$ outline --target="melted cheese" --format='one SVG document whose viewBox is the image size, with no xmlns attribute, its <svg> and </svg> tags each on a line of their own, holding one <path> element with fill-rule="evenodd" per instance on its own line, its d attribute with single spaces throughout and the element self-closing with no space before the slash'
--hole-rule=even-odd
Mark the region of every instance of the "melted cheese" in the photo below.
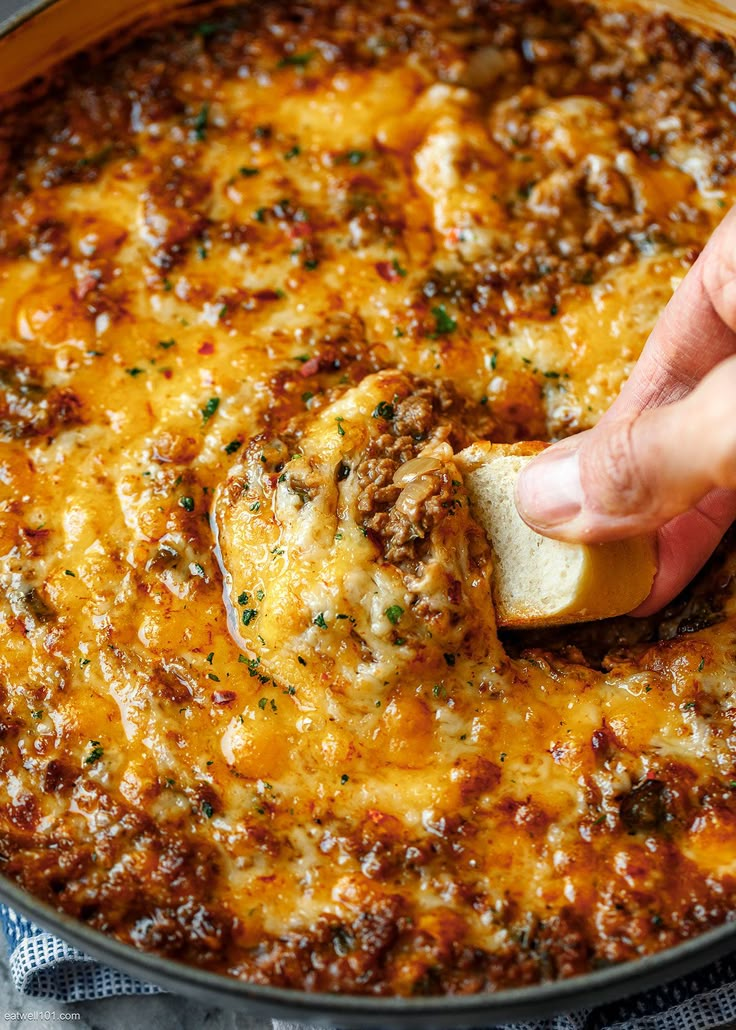
<svg viewBox="0 0 736 1030">
<path fill-rule="evenodd" d="M 2 683 L 0 826 L 7 870 L 32 890 L 127 941 L 261 981 L 369 992 L 477 990 L 567 974 L 663 947 L 693 932 L 692 897 L 704 901 L 715 923 L 733 909 L 733 598 L 724 592 L 720 623 L 685 636 L 619 624 L 602 667 L 575 630 L 528 646 L 498 642 L 490 600 L 488 547 L 468 511 L 447 432 L 412 445 L 427 462 L 392 506 L 410 522 L 432 490 L 448 492 L 418 561 L 388 558 L 364 520 L 358 465 L 391 431 L 376 410 L 409 402 L 421 383 L 454 380 L 472 433 L 503 439 L 563 435 L 590 426 L 616 396 L 662 306 L 736 191 L 733 176 L 717 168 L 721 136 L 693 140 L 702 108 L 689 78 L 677 94 L 688 139 L 657 151 L 640 143 L 648 107 L 632 86 L 630 108 L 604 67 L 632 37 L 651 40 L 652 70 L 642 46 L 623 70 L 642 91 L 670 45 L 659 21 L 631 15 L 601 35 L 598 15 L 548 5 L 473 22 L 459 5 L 343 5 L 340 19 L 326 2 L 296 26 L 275 3 L 234 10 L 203 30 L 184 25 L 131 45 L 104 71 L 65 72 L 57 93 L 8 123 L 13 152 L 0 140 L 0 371 L 4 384 L 0 462 L 0 679 Z M 566 17 L 598 63 L 571 61 Z M 717 123 L 729 139 L 734 120 L 724 100 Z"/>
</svg>

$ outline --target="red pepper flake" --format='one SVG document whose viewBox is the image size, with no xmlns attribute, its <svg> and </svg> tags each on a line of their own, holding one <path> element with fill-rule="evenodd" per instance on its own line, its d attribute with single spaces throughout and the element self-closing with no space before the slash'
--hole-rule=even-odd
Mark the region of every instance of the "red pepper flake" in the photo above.
<svg viewBox="0 0 736 1030">
<path fill-rule="evenodd" d="M 304 363 L 299 370 L 302 377 L 306 378 L 315 374 L 319 371 L 320 366 L 320 362 L 318 358 L 314 357 Z"/>
<path fill-rule="evenodd" d="M 98 286 L 98 278 L 90 272 L 81 278 L 76 287 L 74 292 L 77 299 L 81 301 Z"/>
<path fill-rule="evenodd" d="M 168 368 L 163 368 L 165 369 L 161 369 L 161 371 L 165 379 L 171 379 L 173 375 L 173 371 L 172 370 Z"/>
<path fill-rule="evenodd" d="M 401 272 L 397 269 L 396 264 L 386 261 L 382 261 L 375 264 L 375 269 L 381 278 L 388 282 L 394 282 L 399 281 L 402 277 Z"/>
<path fill-rule="evenodd" d="M 648 770 L 645 776 L 646 781 L 647 780 L 653 780 L 657 779 L 657 773 L 653 770 Z"/>
<path fill-rule="evenodd" d="M 253 295 L 256 300 L 263 301 L 274 301 L 282 298 L 283 294 L 277 290 L 269 289 L 262 289 L 255 292 Z"/>
<path fill-rule="evenodd" d="M 198 353 L 202 355 L 210 355 L 214 353 L 215 349 L 214 344 L 210 341 L 206 341 L 198 348 Z"/>
<path fill-rule="evenodd" d="M 214 704 L 224 706 L 232 704 L 236 698 L 236 692 L 229 690 L 217 690 L 212 695 L 212 700 Z"/>
<path fill-rule="evenodd" d="M 307 237 L 313 233 L 313 228 L 308 222 L 295 222 L 290 227 L 288 235 L 293 239 L 297 239 Z"/>
</svg>

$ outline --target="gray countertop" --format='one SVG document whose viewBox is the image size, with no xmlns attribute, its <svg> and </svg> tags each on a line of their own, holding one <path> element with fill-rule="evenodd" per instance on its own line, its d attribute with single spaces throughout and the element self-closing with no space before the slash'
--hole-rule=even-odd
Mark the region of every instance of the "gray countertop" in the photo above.
<svg viewBox="0 0 736 1030">
<path fill-rule="evenodd" d="M 68 1005 L 52 1001 L 24 998 L 16 990 L 10 978 L 4 952 L 0 950 L 0 1028 L 28 1024 L 35 1026 L 60 1024 L 80 1030 L 271 1030 L 271 1021 L 201 1005 L 188 999 L 167 995 L 157 996 L 117 998 Z"/>
</svg>

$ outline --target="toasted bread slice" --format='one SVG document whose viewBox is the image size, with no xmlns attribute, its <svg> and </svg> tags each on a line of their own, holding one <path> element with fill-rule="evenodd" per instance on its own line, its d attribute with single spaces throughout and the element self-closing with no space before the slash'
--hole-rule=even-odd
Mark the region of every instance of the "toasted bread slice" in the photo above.
<svg viewBox="0 0 736 1030">
<path fill-rule="evenodd" d="M 475 517 L 485 528 L 495 553 L 493 584 L 498 625 L 518 629 L 558 625 L 607 618 L 631 611 L 649 595 L 656 568 L 656 549 L 652 537 L 640 537 L 608 543 L 592 545 L 562 542 L 541 536 L 527 526 L 517 512 L 514 497 L 516 479 L 523 466 L 544 448 L 544 444 L 534 442 L 511 445 L 497 445 L 484 442 L 471 445 L 455 457 L 463 475 Z"/>
</svg>

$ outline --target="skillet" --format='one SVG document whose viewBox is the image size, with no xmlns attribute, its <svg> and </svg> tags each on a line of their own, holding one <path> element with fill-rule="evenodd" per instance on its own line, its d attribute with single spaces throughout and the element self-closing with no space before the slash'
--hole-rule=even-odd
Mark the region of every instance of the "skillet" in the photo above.
<svg viewBox="0 0 736 1030">
<path fill-rule="evenodd" d="M 251 984 L 137 950 L 105 935 L 41 902 L 0 875 L 0 899 L 47 930 L 58 935 L 96 959 L 179 994 L 207 1003 L 243 1010 L 249 1013 L 343 1027 L 456 1027 L 485 1025 L 538 1018 L 620 999 L 661 984 L 692 971 L 736 949 L 736 924 L 725 924 L 662 953 L 562 981 L 482 995 L 411 998 L 373 998 L 303 992 Z M 178 0 L 100 0 L 94 5 L 67 0 L 0 0 L 0 94 L 18 87 L 52 63 L 141 18 L 182 3 Z M 672 0 L 665 6 L 674 14 L 701 27 L 710 26 L 736 35 L 736 3 L 690 3 L 685 0 Z"/>
</svg>

